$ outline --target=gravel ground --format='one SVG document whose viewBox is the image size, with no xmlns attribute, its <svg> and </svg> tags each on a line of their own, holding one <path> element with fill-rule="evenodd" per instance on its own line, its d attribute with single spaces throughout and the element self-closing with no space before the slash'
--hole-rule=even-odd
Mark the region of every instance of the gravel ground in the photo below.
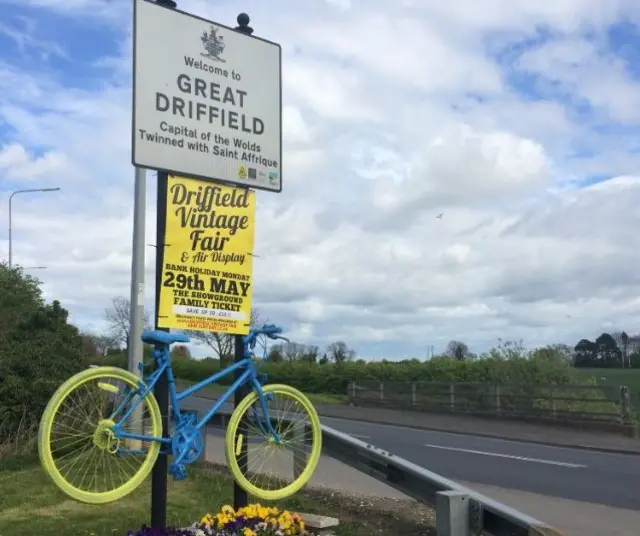
<svg viewBox="0 0 640 536">
<path fill-rule="evenodd" d="M 407 534 L 413 536 L 435 536 L 435 513 L 433 509 L 414 501 L 380 497 L 362 496 L 343 493 L 327 489 L 316 488 L 310 490 L 306 490 L 301 494 L 316 503 L 326 505 L 327 515 L 339 518 L 340 524 L 357 523 L 367 529 L 370 534 L 394 536 Z"/>
<path fill-rule="evenodd" d="M 285 507 L 295 510 L 322 515 L 338 518 L 341 529 L 342 534 L 369 534 L 379 536 L 436 536 L 435 521 L 435 510 L 411 499 L 404 499 L 374 496 L 336 490 L 325 486 L 316 485 L 304 489 L 296 494 L 289 502 L 293 503 Z M 209 462 L 200 462 L 206 469 L 229 479 L 229 472 L 225 465 Z M 353 526 L 357 530 L 349 531 L 347 526 Z M 313 511 L 308 508 L 313 505 Z"/>
</svg>

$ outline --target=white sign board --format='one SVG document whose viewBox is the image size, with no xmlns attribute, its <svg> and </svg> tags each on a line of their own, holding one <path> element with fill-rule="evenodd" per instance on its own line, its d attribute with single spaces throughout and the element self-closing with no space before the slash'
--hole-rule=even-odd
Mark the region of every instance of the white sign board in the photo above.
<svg viewBox="0 0 640 536">
<path fill-rule="evenodd" d="M 279 192 L 282 188 L 281 51 L 279 44 L 239 33 L 228 27 L 179 11 L 160 6 L 146 0 L 135 0 L 134 13 L 132 162 L 134 166 L 163 170 L 175 175 L 220 181 L 236 185 Z"/>
</svg>

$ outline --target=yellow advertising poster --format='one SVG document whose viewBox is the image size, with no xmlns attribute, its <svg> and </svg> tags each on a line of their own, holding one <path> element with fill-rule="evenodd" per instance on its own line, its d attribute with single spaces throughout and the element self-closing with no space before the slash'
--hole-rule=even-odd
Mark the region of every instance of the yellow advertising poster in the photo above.
<svg viewBox="0 0 640 536">
<path fill-rule="evenodd" d="M 252 295 L 252 269 L 255 215 L 255 192 L 244 188 L 237 188 L 200 180 L 169 175 L 167 191 L 167 210 L 164 257 L 159 309 L 159 327 L 240 334 L 247 334 L 249 330 Z"/>
</svg>

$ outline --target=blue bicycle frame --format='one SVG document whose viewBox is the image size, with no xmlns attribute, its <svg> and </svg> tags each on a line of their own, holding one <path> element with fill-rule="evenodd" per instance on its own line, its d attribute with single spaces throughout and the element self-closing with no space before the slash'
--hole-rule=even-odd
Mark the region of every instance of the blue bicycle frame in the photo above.
<svg viewBox="0 0 640 536">
<path fill-rule="evenodd" d="M 207 413 L 195 425 L 196 429 L 201 430 L 239 387 L 249 382 L 256 391 L 259 398 L 264 417 L 268 424 L 270 433 L 277 435 L 272 428 L 268 413 L 267 402 L 253 362 L 253 354 L 251 350 L 255 345 L 258 336 L 262 334 L 274 339 L 289 340 L 276 334 L 282 329 L 273 325 L 265 325 L 260 328 L 252 328 L 247 336 L 243 336 L 243 358 L 239 361 L 214 374 L 180 393 L 176 392 L 175 381 L 171 365 L 169 348 L 170 344 L 156 342 L 152 355 L 157 365 L 156 369 L 151 375 L 147 383 L 141 381 L 138 390 L 133 392 L 130 396 L 140 395 L 140 399 L 133 407 L 128 409 L 115 425 L 114 430 L 116 437 L 158 442 L 162 444 L 172 444 L 172 437 L 156 437 L 124 432 L 121 424 L 134 412 L 138 405 L 153 388 L 163 373 L 167 375 L 169 389 L 170 403 L 173 410 L 176 423 L 183 422 L 179 402 L 197 392 L 208 385 L 214 383 L 239 369 L 245 369 L 241 375 L 215 403 Z M 131 399 L 127 398 L 114 412 L 114 416 Z"/>
</svg>

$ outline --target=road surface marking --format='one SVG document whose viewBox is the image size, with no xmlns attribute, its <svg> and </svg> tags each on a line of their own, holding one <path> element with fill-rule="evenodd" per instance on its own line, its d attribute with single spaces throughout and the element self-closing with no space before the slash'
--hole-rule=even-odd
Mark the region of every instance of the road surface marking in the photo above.
<svg viewBox="0 0 640 536">
<path fill-rule="evenodd" d="M 574 468 L 586 468 L 586 465 L 577 464 L 548 460 L 512 455 L 488 452 L 469 449 L 450 447 L 440 445 L 424 444 L 424 447 L 446 450 L 464 452 L 474 454 L 499 457 L 522 461 L 546 464 Z"/>
<path fill-rule="evenodd" d="M 475 439 L 487 442 L 503 443 L 528 446 L 533 446 L 537 448 L 551 450 L 562 450 L 572 452 L 577 452 L 581 455 L 596 455 L 600 457 L 622 457 L 628 459 L 632 456 L 635 460 L 640 456 L 640 452 L 636 453 L 628 452 L 613 452 L 598 450 L 597 448 L 587 449 L 574 445 L 547 444 L 539 441 L 528 441 L 524 438 L 520 439 L 509 439 L 484 435 L 475 435 L 471 433 L 463 433 L 459 432 L 400 425 L 336 417 L 325 417 L 321 416 L 321 421 L 340 421 L 346 424 L 350 424 L 356 422 L 367 427 L 382 429 L 397 429 L 410 434 L 421 434 L 429 436 L 433 436 L 448 435 L 460 438 L 467 438 L 472 437 Z M 338 428 L 341 432 L 345 429 Z M 629 463 L 635 463 L 633 460 Z"/>
<path fill-rule="evenodd" d="M 351 434 L 350 432 L 349 436 L 360 439 L 370 439 L 370 436 L 366 435 L 356 434 Z"/>
</svg>

